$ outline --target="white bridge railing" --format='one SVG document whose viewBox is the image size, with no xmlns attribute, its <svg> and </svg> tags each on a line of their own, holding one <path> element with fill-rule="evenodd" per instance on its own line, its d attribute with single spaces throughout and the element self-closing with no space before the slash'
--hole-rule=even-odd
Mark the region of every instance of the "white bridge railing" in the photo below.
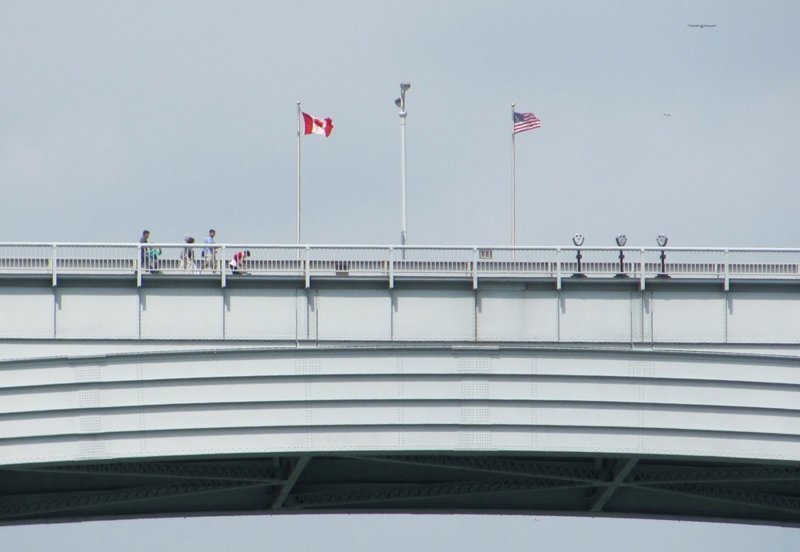
<svg viewBox="0 0 800 552">
<path fill-rule="evenodd" d="M 731 279 L 800 279 L 800 249 L 596 247 L 420 246 L 257 245 L 239 244 L 218 244 L 211 247 L 203 244 L 47 243 L 0 243 L 0 274 L 50 275 L 55 286 L 59 275 L 82 274 L 114 275 L 121 274 L 135 275 L 139 284 L 144 276 L 167 275 L 192 277 L 204 275 L 220 277 L 223 286 L 231 273 L 230 262 L 238 251 L 250 251 L 241 270 L 246 274 L 304 279 L 307 286 L 312 278 L 325 277 L 386 278 L 392 287 L 396 278 L 453 278 L 471 280 L 475 288 L 480 278 L 531 278 L 554 279 L 559 287 L 564 278 L 621 278 L 638 279 L 642 288 L 648 278 L 689 278 L 722 280 L 726 289 Z"/>
</svg>

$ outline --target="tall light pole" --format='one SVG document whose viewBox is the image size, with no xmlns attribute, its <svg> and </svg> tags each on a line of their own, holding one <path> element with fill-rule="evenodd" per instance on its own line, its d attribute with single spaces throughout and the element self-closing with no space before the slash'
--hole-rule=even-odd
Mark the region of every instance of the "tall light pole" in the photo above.
<svg viewBox="0 0 800 552">
<path fill-rule="evenodd" d="M 400 84 L 400 97 L 395 100 L 395 105 L 400 109 L 399 113 L 401 128 L 401 188 L 402 220 L 401 245 L 405 246 L 408 241 L 407 227 L 406 200 L 406 118 L 407 114 L 405 106 L 405 94 L 410 88 L 410 83 L 404 82 Z"/>
</svg>

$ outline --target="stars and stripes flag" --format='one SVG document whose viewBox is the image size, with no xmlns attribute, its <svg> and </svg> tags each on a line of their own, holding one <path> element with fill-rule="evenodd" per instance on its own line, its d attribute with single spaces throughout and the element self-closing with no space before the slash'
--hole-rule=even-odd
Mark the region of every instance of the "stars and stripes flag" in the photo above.
<svg viewBox="0 0 800 552">
<path fill-rule="evenodd" d="M 514 121 L 513 134 L 514 134 L 542 127 L 541 126 L 541 121 L 534 113 L 523 113 L 513 112 L 513 123 Z"/>
<path fill-rule="evenodd" d="M 314 134 L 323 135 L 328 138 L 333 130 L 333 123 L 331 118 L 322 118 L 316 117 L 302 111 L 302 116 L 304 123 L 304 135 Z"/>
</svg>

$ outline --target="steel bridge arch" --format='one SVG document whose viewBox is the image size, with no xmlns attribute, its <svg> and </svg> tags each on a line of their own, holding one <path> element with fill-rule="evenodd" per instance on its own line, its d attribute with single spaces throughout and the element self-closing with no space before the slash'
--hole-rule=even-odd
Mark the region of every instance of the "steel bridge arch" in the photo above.
<svg viewBox="0 0 800 552">
<path fill-rule="evenodd" d="M 340 343 L 310 346 L 198 346 L 192 349 L 3 360 L 1 366 L 4 413 L 0 421 L 0 489 L 0 523 L 37 521 L 235 513 L 370 512 L 495 512 L 714 520 L 797 525 L 800 518 L 800 443 L 797 410 L 800 385 L 795 356 L 736 351 L 645 350 L 617 345 L 413 344 Z"/>
</svg>

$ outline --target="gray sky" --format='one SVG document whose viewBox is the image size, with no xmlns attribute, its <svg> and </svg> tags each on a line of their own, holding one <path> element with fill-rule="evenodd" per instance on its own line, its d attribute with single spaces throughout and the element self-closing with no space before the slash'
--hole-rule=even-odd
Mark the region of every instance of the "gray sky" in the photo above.
<svg viewBox="0 0 800 552">
<path fill-rule="evenodd" d="M 400 230 L 400 132 L 395 99 L 402 79 L 413 83 L 408 96 L 408 223 L 410 244 L 502 244 L 510 242 L 510 102 L 541 117 L 542 129 L 517 135 L 518 244 L 567 245 L 575 231 L 585 234 L 588 245 L 611 245 L 617 232 L 627 233 L 630 245 L 654 245 L 656 234 L 668 233 L 671 245 L 797 246 L 800 241 L 793 210 L 800 197 L 795 156 L 800 147 L 800 55 L 800 4 L 793 1 L 543 1 L 409 0 L 399 3 L 360 0 L 271 2 L 3 0 L 0 4 L 0 161 L 2 241 L 135 241 L 146 226 L 155 241 L 180 241 L 186 232 L 201 237 L 214 225 L 220 242 L 291 243 L 295 242 L 296 100 L 311 114 L 332 117 L 336 128 L 331 138 L 303 138 L 303 240 L 312 243 L 398 243 Z M 716 22 L 714 29 L 689 29 L 689 22 Z"/>
<path fill-rule="evenodd" d="M 466 516 L 354 515 L 322 516 L 291 516 L 141 520 L 121 522 L 97 522 L 36 526 L 0 527 L 3 552 L 33 552 L 57 550 L 61 552 L 139 552 L 143 550 L 179 552 L 208 552 L 221 550 L 240 552 L 263 552 L 275 550 L 290 550 L 300 552 L 401 552 L 572 551 L 591 550 L 601 552 L 673 552 L 682 550 L 764 552 L 796 552 L 800 546 L 800 530 L 790 528 L 666 521 L 544 517 L 538 516 Z"/>
<path fill-rule="evenodd" d="M 630 245 L 654 245 L 657 233 L 668 233 L 671 245 L 797 247 L 800 240 L 794 209 L 800 202 L 796 156 L 800 148 L 800 3 L 792 0 L 579 1 L 363 0 L 269 2 L 0 0 L 0 201 L 1 241 L 135 242 L 146 226 L 157 242 L 180 241 L 186 232 L 202 238 L 211 225 L 218 230 L 217 242 L 292 243 L 295 237 L 296 100 L 311 114 L 332 117 L 336 128 L 331 138 L 303 138 L 303 240 L 312 243 L 398 243 L 400 230 L 400 131 L 395 100 L 401 80 L 413 83 L 408 96 L 408 224 L 411 244 L 504 244 L 510 241 L 511 102 L 540 116 L 543 128 L 517 135 L 517 240 L 520 245 L 566 245 L 575 231 L 586 235 L 586 245 L 611 246 L 617 232 L 627 233 Z M 513 517 L 310 517 L 166 520 L 0 528 L 2 550 L 268 550 L 280 545 L 296 550 L 481 550 L 500 548 L 627 550 L 798 550 L 800 530 L 690 523 Z M 716 29 L 691 29 L 686 23 L 716 23 Z"/>
</svg>

